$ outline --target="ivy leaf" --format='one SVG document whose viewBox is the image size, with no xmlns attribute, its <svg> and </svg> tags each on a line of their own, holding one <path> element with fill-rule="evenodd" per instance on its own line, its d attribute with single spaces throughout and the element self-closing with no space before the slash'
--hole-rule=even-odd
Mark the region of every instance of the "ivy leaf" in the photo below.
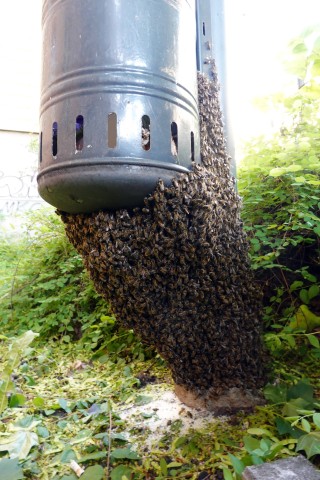
<svg viewBox="0 0 320 480">
<path fill-rule="evenodd" d="M 123 480 L 123 477 L 126 477 L 128 479 L 132 478 L 131 477 L 132 470 L 128 467 L 125 465 L 118 465 L 117 467 L 113 469 L 110 476 L 111 478 L 111 480 Z"/>
<path fill-rule="evenodd" d="M 1 459 L 0 464 L 1 480 L 18 480 L 23 479 L 25 478 L 23 474 L 22 468 L 19 466 L 18 461 L 17 459 Z"/>
<path fill-rule="evenodd" d="M 0 451 L 8 451 L 10 458 L 17 458 L 20 460 L 25 459 L 28 455 L 32 447 L 39 445 L 38 436 L 34 432 L 24 431 L 19 431 L 7 437 L 0 439 Z"/>
<path fill-rule="evenodd" d="M 95 465 L 95 466 L 88 467 L 85 471 L 81 476 L 81 480 L 100 480 L 104 479 L 105 475 L 105 473 L 103 467 L 99 465 Z"/>
<path fill-rule="evenodd" d="M 313 433 L 308 433 L 308 434 L 301 437 L 298 441 L 296 449 L 298 451 L 303 450 L 306 452 L 307 456 L 308 459 L 317 454 L 320 454 L 320 432 L 311 432 Z"/>
</svg>

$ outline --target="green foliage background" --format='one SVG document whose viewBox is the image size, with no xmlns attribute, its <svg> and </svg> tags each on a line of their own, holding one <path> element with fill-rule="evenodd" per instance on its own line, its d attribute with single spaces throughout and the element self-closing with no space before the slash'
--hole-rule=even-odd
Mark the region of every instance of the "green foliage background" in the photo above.
<svg viewBox="0 0 320 480">
<path fill-rule="evenodd" d="M 150 451 L 141 459 L 128 440 L 135 429 L 120 421 L 115 410 L 119 404 L 135 401 L 139 404 L 148 398 L 135 392 L 140 383 L 139 372 L 156 372 L 158 377 L 170 382 L 159 357 L 136 339 L 132 331 L 124 331 L 117 324 L 108 306 L 95 291 L 79 256 L 67 240 L 60 220 L 51 208 L 28 214 L 25 230 L 20 236 L 1 236 L 0 241 L 0 350 L 2 371 L 0 375 L 0 467 L 8 480 L 19 478 L 48 478 L 47 469 L 55 480 L 75 479 L 68 466 L 71 458 L 87 464 L 86 478 L 104 478 L 105 472 L 113 480 L 174 477 L 183 478 L 208 478 L 217 471 L 224 480 L 239 480 L 246 466 L 302 452 L 318 466 L 320 451 L 320 385 L 318 368 L 320 353 L 320 107 L 320 30 L 310 28 L 292 42 L 287 68 L 299 78 L 301 87 L 291 97 L 277 96 L 272 100 L 286 115 L 287 120 L 276 134 L 255 139 L 247 145 L 245 157 L 238 171 L 239 192 L 243 199 L 242 216 L 251 246 L 250 254 L 257 281 L 264 293 L 264 334 L 271 360 L 270 382 L 264 392 L 268 404 L 245 418 L 240 414 L 230 423 L 218 422 L 204 430 L 179 434 L 181 423 L 172 424 L 154 452 Z M 72 381 L 65 389 L 66 372 L 72 372 Z M 38 335 L 34 349 L 28 345 Z"/>
</svg>

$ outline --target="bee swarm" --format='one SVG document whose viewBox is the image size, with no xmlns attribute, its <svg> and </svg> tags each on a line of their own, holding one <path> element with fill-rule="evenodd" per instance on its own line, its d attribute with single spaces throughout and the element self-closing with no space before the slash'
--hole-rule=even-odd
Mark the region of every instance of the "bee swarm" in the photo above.
<svg viewBox="0 0 320 480">
<path fill-rule="evenodd" d="M 170 366 L 178 397 L 188 405 L 212 410 L 218 414 L 249 408 L 261 401 L 257 390 L 264 384 L 264 363 L 261 333 L 260 294 L 254 282 L 248 260 L 248 245 L 240 217 L 240 203 L 229 169 L 229 159 L 226 151 L 219 104 L 217 84 L 198 74 L 202 162 L 186 174 L 181 174 L 167 187 L 160 180 L 152 195 L 144 200 L 144 207 L 132 211 L 120 210 L 114 212 L 102 211 L 89 214 L 68 214 L 60 212 L 69 239 L 81 255 L 98 292 L 110 303 L 113 311 L 122 325 L 135 331 L 143 341 L 154 346 Z"/>
</svg>

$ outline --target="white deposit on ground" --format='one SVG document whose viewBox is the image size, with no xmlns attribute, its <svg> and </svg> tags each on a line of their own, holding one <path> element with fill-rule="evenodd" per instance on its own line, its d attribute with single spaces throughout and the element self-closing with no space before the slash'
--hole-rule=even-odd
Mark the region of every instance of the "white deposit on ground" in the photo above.
<svg viewBox="0 0 320 480">
<path fill-rule="evenodd" d="M 216 421 L 217 417 L 211 412 L 196 409 L 188 407 L 181 402 L 172 390 L 173 387 L 166 384 L 149 385 L 145 388 L 140 390 L 138 401 L 122 408 L 117 412 L 124 421 L 132 423 L 132 428 L 139 433 L 130 435 L 131 438 L 137 436 L 137 441 L 141 436 L 145 437 L 144 443 L 146 447 L 151 447 L 159 441 L 164 435 L 170 431 L 170 426 L 178 420 L 180 420 L 179 437 L 191 429 L 195 430 L 204 428 L 207 425 Z M 136 405 L 140 399 L 142 404 Z"/>
</svg>

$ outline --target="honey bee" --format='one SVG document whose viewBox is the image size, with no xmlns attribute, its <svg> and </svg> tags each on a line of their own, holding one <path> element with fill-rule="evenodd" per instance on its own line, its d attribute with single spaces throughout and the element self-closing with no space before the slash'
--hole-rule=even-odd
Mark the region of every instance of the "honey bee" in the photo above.
<svg viewBox="0 0 320 480">
<path fill-rule="evenodd" d="M 169 186 L 160 181 L 152 194 L 144 200 L 144 206 L 129 211 L 122 209 L 115 212 L 102 211 L 89 214 L 67 214 L 59 212 L 69 239 L 81 255 L 98 292 L 108 301 L 119 322 L 126 328 L 132 329 L 146 342 L 153 345 L 169 364 L 174 381 L 206 399 L 221 395 L 235 386 L 250 389 L 263 383 L 263 372 L 261 354 L 261 298 L 249 268 L 248 245 L 239 216 L 240 200 L 234 190 L 224 140 L 217 86 L 199 74 L 199 89 L 201 164 L 194 164 L 191 172 L 176 176 Z"/>
</svg>

